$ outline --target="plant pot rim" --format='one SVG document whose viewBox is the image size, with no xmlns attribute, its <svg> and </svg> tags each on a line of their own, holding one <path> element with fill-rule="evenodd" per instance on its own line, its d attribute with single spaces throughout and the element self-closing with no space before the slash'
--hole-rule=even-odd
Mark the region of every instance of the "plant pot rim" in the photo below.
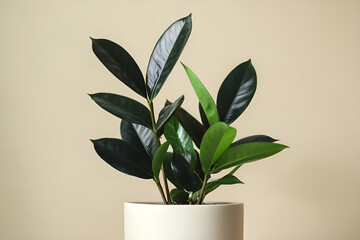
<svg viewBox="0 0 360 240">
<path fill-rule="evenodd" d="M 186 204 L 165 204 L 161 202 L 125 202 L 124 205 L 137 205 L 142 206 L 147 205 L 145 206 L 160 207 L 203 207 L 217 207 L 228 206 L 243 205 L 243 203 L 241 202 L 210 202 L 199 205 L 193 204 L 192 205 Z"/>
<path fill-rule="evenodd" d="M 244 204 L 231 202 L 208 202 L 208 204 L 194 205 L 179 205 L 171 204 L 167 205 L 160 202 L 124 202 L 124 240 L 137 240 L 141 239 L 156 240 L 165 240 L 169 239 L 176 240 L 188 239 L 190 235 L 192 239 L 198 239 L 217 240 L 221 239 L 230 240 L 243 240 L 243 232 Z M 194 221 L 198 223 L 194 228 Z M 141 225 L 141 230 L 138 229 Z"/>
</svg>

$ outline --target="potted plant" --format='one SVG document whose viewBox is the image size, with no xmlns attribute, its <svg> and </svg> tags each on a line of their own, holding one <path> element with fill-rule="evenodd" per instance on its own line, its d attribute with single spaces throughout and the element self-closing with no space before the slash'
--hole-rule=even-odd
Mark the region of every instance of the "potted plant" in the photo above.
<svg viewBox="0 0 360 240">
<path fill-rule="evenodd" d="M 204 200 L 207 195 L 222 185 L 238 184 L 242 183 L 234 174 L 243 164 L 259 160 L 273 155 L 288 147 L 277 143 L 275 138 L 264 135 L 255 135 L 236 140 L 236 129 L 230 126 L 246 109 L 254 95 L 257 84 L 256 72 L 250 60 L 240 64 L 233 69 L 222 83 L 215 102 L 199 79 L 190 68 L 182 64 L 196 94 L 199 100 L 200 122 L 181 107 L 185 96 L 180 96 L 173 102 L 167 101 L 156 118 L 153 102 L 177 61 L 190 35 L 192 27 L 191 15 L 176 21 L 166 29 L 156 44 L 150 58 L 145 78 L 135 61 L 125 49 L 110 40 L 91 38 L 93 51 L 98 58 L 111 73 L 145 100 L 147 106 L 131 98 L 110 93 L 98 93 L 89 95 L 101 108 L 121 119 L 120 131 L 122 139 L 108 138 L 91 140 L 98 155 L 110 165 L 123 173 L 143 179 L 152 179 L 159 191 L 163 204 L 125 203 L 125 240 L 142 239 L 182 239 L 187 236 L 203 239 L 242 239 L 242 226 L 243 204 L 205 204 Z M 200 222 L 207 228 L 202 230 L 197 224 L 195 231 L 193 221 Z M 225 173 L 219 179 L 215 175 L 221 172 Z M 136 228 L 141 225 L 142 231 Z M 180 226 L 181 232 L 176 231 Z M 173 185 L 171 190 L 169 182 Z"/>
</svg>

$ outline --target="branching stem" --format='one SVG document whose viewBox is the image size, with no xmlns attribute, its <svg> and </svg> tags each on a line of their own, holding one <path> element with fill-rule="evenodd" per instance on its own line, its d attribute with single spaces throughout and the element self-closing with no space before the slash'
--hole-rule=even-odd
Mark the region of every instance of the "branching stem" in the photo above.
<svg viewBox="0 0 360 240">
<path fill-rule="evenodd" d="M 209 175 L 205 175 L 202 187 L 200 193 L 197 203 L 198 204 L 202 204 L 203 201 L 205 196 L 205 188 L 208 180 L 210 176 Z"/>
<path fill-rule="evenodd" d="M 168 204 L 164 193 L 163 189 L 159 180 L 154 180 L 159 190 L 164 204 Z"/>
<path fill-rule="evenodd" d="M 152 129 L 155 136 L 156 137 L 157 145 L 160 145 L 160 139 L 158 135 L 158 133 L 156 129 L 156 124 L 154 112 L 153 102 L 150 100 L 148 100 L 149 109 L 150 109 L 152 125 L 153 129 Z M 162 170 L 162 172 L 163 180 L 165 188 L 166 195 L 165 202 L 167 204 L 172 203 L 170 195 L 170 193 L 166 176 L 164 168 L 164 167 L 163 163 L 161 168 Z M 163 188 L 162 190 L 161 184 L 160 186 L 162 191 L 161 193 L 164 195 Z M 160 181 L 159 183 L 160 185 Z"/>
<path fill-rule="evenodd" d="M 169 189 L 168 184 L 168 183 L 165 172 L 164 168 L 164 164 L 162 164 L 162 173 L 165 189 L 165 190 L 167 197 L 167 202 L 168 204 L 172 204 L 172 202 Z"/>
</svg>

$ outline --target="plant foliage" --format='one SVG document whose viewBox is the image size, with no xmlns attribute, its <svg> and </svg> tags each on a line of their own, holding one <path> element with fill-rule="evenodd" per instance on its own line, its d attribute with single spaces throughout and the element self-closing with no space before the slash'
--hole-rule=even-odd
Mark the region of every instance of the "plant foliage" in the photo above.
<svg viewBox="0 0 360 240">
<path fill-rule="evenodd" d="M 150 57 L 145 78 L 137 64 L 130 54 L 118 44 L 106 39 L 97 39 L 91 38 L 93 52 L 101 62 L 111 73 L 128 87 L 146 100 L 147 106 L 131 98 L 111 93 L 100 93 L 90 94 L 91 98 L 104 110 L 121 119 L 120 129 L 121 139 L 111 138 L 106 138 L 91 140 L 98 155 L 107 163 L 120 172 L 143 179 L 153 179 L 157 186 L 165 204 L 202 204 L 206 195 L 223 185 L 243 184 L 234 174 L 241 165 L 269 157 L 287 148 L 287 146 L 276 143 L 277 139 L 264 135 L 254 135 L 236 140 L 236 129 L 229 126 L 243 113 L 250 103 L 255 93 L 257 85 L 257 76 L 251 60 L 241 63 L 232 70 L 221 84 L 217 96 L 216 103 L 203 84 L 190 68 L 182 64 L 199 101 L 200 122 L 181 106 L 184 101 L 183 95 L 173 102 L 167 101 L 156 119 L 153 101 L 158 94 L 178 60 L 189 38 L 192 28 L 191 15 L 177 20 L 166 29 L 157 42 Z M 229 169 L 228 173 L 219 178 L 213 178 L 213 175 Z M 175 188 L 170 191 L 168 182 L 172 183 Z M 162 133 L 167 141 L 161 143 Z"/>
</svg>

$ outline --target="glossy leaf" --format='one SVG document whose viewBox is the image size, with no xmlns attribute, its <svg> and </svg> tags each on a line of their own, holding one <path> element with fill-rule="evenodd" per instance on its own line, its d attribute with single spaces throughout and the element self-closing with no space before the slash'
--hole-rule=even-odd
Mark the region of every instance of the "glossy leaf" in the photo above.
<svg viewBox="0 0 360 240">
<path fill-rule="evenodd" d="M 180 96 L 175 102 L 169 105 L 167 105 L 160 111 L 157 124 L 156 125 L 156 130 L 158 130 L 165 125 L 167 121 L 171 118 L 176 111 L 182 104 L 184 100 L 184 95 Z"/>
<path fill-rule="evenodd" d="M 170 193 L 171 198 L 173 201 L 174 202 L 178 204 L 186 204 L 188 202 L 189 194 L 186 192 L 180 189 L 174 188 L 176 189 L 172 189 Z"/>
<path fill-rule="evenodd" d="M 219 122 L 212 125 L 205 133 L 201 143 L 200 150 L 200 159 L 203 171 L 207 175 L 212 167 L 221 155 L 231 144 L 236 135 L 236 129 L 228 126 L 225 122 Z"/>
<path fill-rule="evenodd" d="M 219 115 L 214 101 L 209 93 L 205 87 L 199 79 L 193 72 L 191 69 L 186 66 L 186 65 L 182 64 L 186 72 L 194 90 L 198 98 L 207 118 L 210 125 L 212 125 L 217 122 L 219 122 Z"/>
<path fill-rule="evenodd" d="M 111 73 L 134 91 L 146 99 L 146 90 L 144 78 L 141 71 L 135 61 L 127 51 L 117 44 L 109 40 L 105 39 L 95 39 L 91 38 L 92 42 L 92 47 L 93 51 L 98 58 Z"/>
<path fill-rule="evenodd" d="M 274 139 L 268 136 L 264 135 L 252 135 L 254 136 L 249 136 L 238 140 L 231 144 L 231 147 L 247 143 L 254 142 L 275 142 L 279 140 L 275 139 Z"/>
<path fill-rule="evenodd" d="M 202 187 L 202 181 L 194 171 L 189 163 L 183 158 L 181 156 L 174 153 L 171 162 L 171 167 L 173 174 L 177 181 L 183 189 L 188 190 L 186 191 L 194 192 L 198 190 Z"/>
<path fill-rule="evenodd" d="M 230 124 L 233 122 L 242 114 L 249 104 L 255 93 L 257 84 L 257 79 L 255 70 L 251 63 L 251 60 L 248 61 L 241 64 L 231 71 L 229 75 L 225 79 L 222 84 L 219 90 L 217 98 L 217 105 L 219 113 L 220 120 L 226 122 L 224 123 Z"/>
<path fill-rule="evenodd" d="M 185 130 L 189 135 L 197 147 L 200 148 L 201 141 L 203 136 L 205 132 L 205 128 L 204 127 L 199 121 L 190 114 L 187 111 L 180 107 L 175 113 L 174 116 L 180 123 Z M 166 104 L 171 104 L 168 100 Z"/>
<path fill-rule="evenodd" d="M 182 188 L 180 184 L 177 180 L 175 176 L 174 175 L 173 171 L 171 167 L 171 162 L 173 157 L 173 153 L 167 152 L 164 159 L 163 163 L 165 174 L 167 178 L 176 188 L 181 189 L 183 189 Z"/>
<path fill-rule="evenodd" d="M 121 120 L 120 130 L 122 138 L 122 139 L 141 149 L 144 149 L 150 158 L 151 159 L 152 159 L 158 146 L 157 140 L 155 135 L 151 129 L 142 125 L 131 123 L 125 120 Z"/>
<path fill-rule="evenodd" d="M 156 150 L 152 163 L 152 168 L 155 180 L 158 180 L 161 167 L 166 156 L 167 150 L 169 146 L 169 142 L 166 142 L 159 146 L 160 147 Z"/>
<path fill-rule="evenodd" d="M 228 168 L 255 161 L 271 156 L 283 150 L 288 147 L 284 145 L 275 143 L 261 142 L 255 142 L 251 143 L 242 144 L 234 147 L 231 147 L 224 152 L 215 164 L 215 169 L 211 172 L 215 173 Z"/>
<path fill-rule="evenodd" d="M 210 179 L 207 183 L 205 189 L 205 193 L 207 194 L 213 191 L 219 187 L 219 186 L 224 185 L 241 184 L 243 184 L 243 182 L 239 180 L 236 176 L 227 174 L 223 177 L 219 179 Z"/>
<path fill-rule="evenodd" d="M 210 125 L 208 121 L 205 113 L 200 103 L 199 104 L 199 111 L 202 123 L 206 130 L 207 129 L 211 126 Z"/>
<path fill-rule="evenodd" d="M 195 158 L 194 163 L 192 167 L 197 175 L 198 175 L 200 179 L 204 179 L 205 175 L 202 169 L 199 153 L 195 150 Z"/>
<path fill-rule="evenodd" d="M 191 15 L 187 16 L 187 17 L 180 19 L 172 24 L 162 35 L 156 44 L 150 58 L 147 70 L 146 79 L 147 90 L 148 96 L 150 100 L 154 99 L 160 90 L 164 83 L 177 61 L 188 39 L 191 32 L 192 26 Z"/>
<path fill-rule="evenodd" d="M 151 116 L 149 110 L 145 106 L 138 102 L 132 99 L 122 96 L 114 94 L 106 93 L 98 93 L 96 94 L 91 94 L 90 97 L 102 108 L 112 114 L 120 118 L 128 121 L 133 123 L 140 124 L 149 128 L 152 128 Z"/>
<path fill-rule="evenodd" d="M 120 139 L 106 138 L 96 140 L 91 140 L 98 155 L 105 161 L 110 165 L 116 169 L 126 174 L 134 176 L 145 179 L 149 179 L 153 177 L 151 162 L 151 159 L 142 151 L 141 151 L 132 145 Z"/>
<path fill-rule="evenodd" d="M 192 140 L 176 118 L 171 118 L 166 125 L 164 130 L 164 134 L 168 142 L 170 142 L 171 146 L 172 146 L 173 152 L 181 156 L 194 168 L 195 166 L 195 152 L 193 146 Z"/>
</svg>

